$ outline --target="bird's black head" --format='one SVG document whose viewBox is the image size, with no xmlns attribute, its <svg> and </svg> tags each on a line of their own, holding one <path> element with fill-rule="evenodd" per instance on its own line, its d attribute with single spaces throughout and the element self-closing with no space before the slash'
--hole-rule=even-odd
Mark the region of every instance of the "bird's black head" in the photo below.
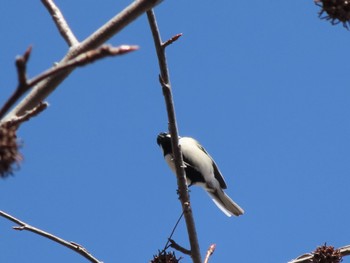
<svg viewBox="0 0 350 263">
<path fill-rule="evenodd" d="M 164 156 L 168 154 L 171 154 L 172 152 L 171 142 L 171 138 L 170 134 L 162 132 L 157 137 L 157 143 L 163 150 L 163 152 Z"/>
</svg>

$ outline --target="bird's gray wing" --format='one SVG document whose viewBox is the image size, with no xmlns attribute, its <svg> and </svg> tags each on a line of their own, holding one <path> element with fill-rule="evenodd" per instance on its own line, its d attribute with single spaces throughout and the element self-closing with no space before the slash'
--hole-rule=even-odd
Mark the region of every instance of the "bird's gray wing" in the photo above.
<svg viewBox="0 0 350 263">
<path fill-rule="evenodd" d="M 199 148 L 206 154 L 207 154 L 212 161 L 213 162 L 214 174 L 215 177 L 218 181 L 222 189 L 226 189 L 227 187 L 226 183 L 223 176 L 222 175 L 215 162 L 211 156 L 210 157 L 209 153 L 204 149 L 205 148 L 198 143 L 197 144 L 198 148 Z"/>
</svg>

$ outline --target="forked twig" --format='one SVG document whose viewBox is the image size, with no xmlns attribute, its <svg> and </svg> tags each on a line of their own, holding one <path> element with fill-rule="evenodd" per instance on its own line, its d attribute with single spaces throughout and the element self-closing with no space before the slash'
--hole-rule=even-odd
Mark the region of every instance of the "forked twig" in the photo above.
<svg viewBox="0 0 350 263">
<path fill-rule="evenodd" d="M 25 94 L 31 88 L 36 85 L 41 81 L 49 77 L 52 77 L 70 69 L 87 65 L 94 62 L 99 59 L 102 59 L 109 56 L 113 56 L 122 55 L 127 53 L 138 49 L 138 46 L 123 45 L 118 47 L 114 47 L 107 45 L 103 45 L 98 48 L 88 51 L 66 62 L 62 63 L 55 67 L 49 69 L 37 76 L 27 81 L 26 74 L 26 64 L 28 61 L 31 50 L 31 47 L 28 48 L 24 55 L 17 58 L 16 61 L 18 76 L 19 83 L 17 88 L 13 94 L 0 110 L 0 120 L 9 109 L 17 102 L 19 98 Z"/>
<path fill-rule="evenodd" d="M 194 263 L 201 263 L 201 258 L 197 234 L 189 198 L 188 189 L 186 182 L 182 155 L 181 152 L 178 141 L 178 133 L 175 112 L 167 64 L 165 53 L 165 47 L 161 39 L 155 16 L 153 9 L 146 12 L 153 37 L 159 64 L 160 72 L 159 78 L 165 100 L 166 108 L 168 116 L 169 130 L 171 137 L 177 179 L 179 198 L 180 199 L 186 223 L 190 246 L 191 246 L 191 256 Z M 173 41 L 167 43 L 171 43 L 180 37 L 175 38 Z"/>
<path fill-rule="evenodd" d="M 91 262 L 96 263 L 102 263 L 102 261 L 98 260 L 83 247 L 80 245 L 74 242 L 70 242 L 56 236 L 50 233 L 44 231 L 40 229 L 34 227 L 8 214 L 2 211 L 0 211 L 0 216 L 1 216 L 19 225 L 20 226 L 16 226 L 12 229 L 23 231 L 21 230 L 26 230 L 34 233 L 49 239 L 66 247 L 72 250 L 81 255 L 87 259 Z"/>
<path fill-rule="evenodd" d="M 22 95 L 28 91 L 27 85 L 26 72 L 26 68 L 32 49 L 30 45 L 22 56 L 17 56 L 16 59 L 16 64 L 18 79 L 18 84 L 16 89 L 9 99 L 8 99 L 0 110 L 0 121 L 2 118 L 6 113 L 17 101 Z"/>
<path fill-rule="evenodd" d="M 139 0 L 137 1 L 133 1 L 132 3 L 93 33 L 85 40 L 71 47 L 65 57 L 57 64 L 60 65 L 76 57 L 81 54 L 97 48 L 132 22 L 148 10 L 162 1 L 160 0 Z M 62 72 L 52 77 L 46 78 L 39 83 L 23 98 L 21 102 L 8 113 L 1 121 L 3 122 L 8 121 L 17 116 L 23 115 L 27 111 L 32 109 L 39 103 L 45 100 L 66 77 L 73 71 L 74 67 Z"/>
</svg>

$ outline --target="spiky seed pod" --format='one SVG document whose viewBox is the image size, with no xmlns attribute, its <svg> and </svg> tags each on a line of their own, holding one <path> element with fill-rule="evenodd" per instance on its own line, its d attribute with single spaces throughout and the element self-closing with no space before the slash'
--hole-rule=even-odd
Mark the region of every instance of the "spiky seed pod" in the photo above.
<svg viewBox="0 0 350 263">
<path fill-rule="evenodd" d="M 0 126 L 0 177 L 3 178 L 7 177 L 8 175 L 12 175 L 13 173 L 14 166 L 19 164 L 22 159 L 22 157 L 18 150 L 19 146 L 17 142 L 17 138 L 16 134 L 17 126 L 11 125 L 9 123 L 5 123 Z"/>
<path fill-rule="evenodd" d="M 180 258 L 177 259 L 174 252 L 159 252 L 158 255 L 154 255 L 152 261 L 151 259 L 150 263 L 177 263 L 182 259 Z"/>
<path fill-rule="evenodd" d="M 313 253 L 314 257 L 312 262 L 315 263 L 338 263 L 342 262 L 342 257 L 339 249 L 335 249 L 333 246 L 327 246 L 326 244 L 324 245 L 316 248 L 316 249 Z"/>
<path fill-rule="evenodd" d="M 350 0 L 314 0 L 314 1 L 317 5 L 321 7 L 321 9 L 319 13 L 319 17 L 322 19 L 330 20 L 333 25 L 340 23 L 342 23 L 345 28 L 349 29 L 348 25 L 350 25 Z M 324 14 L 325 13 L 328 15 L 323 16 Z"/>
</svg>

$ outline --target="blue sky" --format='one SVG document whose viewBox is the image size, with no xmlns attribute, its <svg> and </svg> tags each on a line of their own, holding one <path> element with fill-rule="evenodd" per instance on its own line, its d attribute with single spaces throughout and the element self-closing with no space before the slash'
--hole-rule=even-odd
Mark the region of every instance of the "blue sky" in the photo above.
<svg viewBox="0 0 350 263">
<path fill-rule="evenodd" d="M 349 70 L 347 55 L 350 42 L 350 33 L 340 25 L 334 26 L 316 17 L 319 9 L 312 1 L 207 1 L 165 1 L 155 9 L 163 40 L 181 32 L 183 37 L 167 49 L 167 55 L 180 134 L 194 137 L 202 143 L 218 164 L 228 184 L 227 192 L 247 213 L 240 218 L 226 218 L 201 189 L 192 187 L 191 197 L 202 254 L 214 242 L 218 246 L 210 262 L 261 262 L 286 262 L 325 243 L 338 247 L 350 244 L 348 224 L 350 216 L 348 207 L 350 178 L 349 151 L 350 147 Z M 22 151 L 25 159 L 16 175 L 0 182 L 1 192 L 0 209 L 42 229 L 85 246 L 91 253 L 104 262 L 148 262 L 164 245 L 180 213 L 176 192 L 176 180 L 166 165 L 156 142 L 157 133 L 168 129 L 163 97 L 158 82 L 158 65 L 146 16 L 142 17 L 108 42 L 113 45 L 136 44 L 141 48 L 132 54 L 104 60 L 77 70 L 47 99 L 51 106 L 38 117 L 23 125 L 18 133 L 24 142 Z M 20 1 L 1 2 L 0 30 L 2 37 L 0 53 L 1 90 L 0 103 L 4 102 L 16 86 L 17 80 L 14 58 L 32 44 L 33 50 L 28 67 L 28 76 L 35 76 L 63 57 L 68 49 L 40 1 Z M 16 232 L 10 228 L 15 224 L 0 218 L 1 262 L 87 262 L 82 257 L 67 249 L 29 232 Z M 62 1 L 56 0 L 77 38 L 81 41 L 127 5 L 128 1 Z M 183 221 L 173 237 L 177 242 L 188 248 L 187 236 Z M 181 262 L 191 262 L 186 256 Z"/>
</svg>

